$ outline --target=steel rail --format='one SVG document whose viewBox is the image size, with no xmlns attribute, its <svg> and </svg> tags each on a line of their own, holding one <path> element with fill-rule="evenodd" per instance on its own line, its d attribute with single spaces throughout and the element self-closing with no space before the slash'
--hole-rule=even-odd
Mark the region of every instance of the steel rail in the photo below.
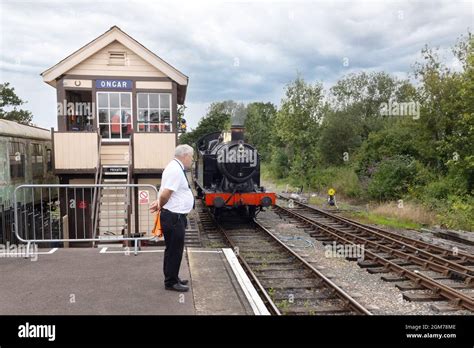
<svg viewBox="0 0 474 348">
<path fill-rule="evenodd" d="M 424 287 L 438 295 L 452 302 L 456 305 L 467 309 L 474 312 L 474 299 L 448 286 L 438 282 L 427 276 L 408 270 L 397 264 L 369 250 L 364 250 L 364 256 L 382 265 L 385 269 L 393 271 L 398 274 L 411 280 L 416 284 Z M 355 245 L 354 242 L 341 236 L 341 235 L 328 229 L 328 226 L 322 226 L 314 221 L 300 214 L 285 208 L 279 207 L 276 209 L 282 209 L 298 220 L 315 227 L 319 230 L 330 236 L 334 239 L 342 243 Z M 339 231 L 338 232 L 346 233 L 345 231 Z M 429 261 L 423 260 L 427 263 Z"/>
<path fill-rule="evenodd" d="M 254 218 L 253 222 L 257 228 L 268 236 L 281 247 L 282 247 L 284 251 L 298 260 L 307 269 L 320 280 L 331 290 L 334 295 L 339 299 L 352 311 L 358 314 L 365 315 L 372 315 L 372 313 L 365 308 L 352 297 L 323 274 L 311 265 L 299 255 L 281 241 L 272 233 L 255 219 Z M 281 313 L 272 300 L 263 286 L 260 282 L 248 263 L 246 261 L 238 252 L 237 256 L 252 278 L 262 294 L 264 295 L 265 299 L 272 306 L 271 310 L 281 316 Z M 217 223 L 215 219 L 213 219 L 216 227 L 224 236 L 231 247 L 235 250 L 239 247 L 232 239 L 224 228 Z"/>
<path fill-rule="evenodd" d="M 357 239 L 359 243 L 367 244 L 377 248 L 382 248 L 387 252 L 399 256 L 433 270 L 444 274 L 461 278 L 465 280 L 466 284 L 470 284 L 473 282 L 474 270 L 447 259 L 440 257 L 425 250 L 417 248 L 409 244 L 397 240 L 374 231 L 367 230 L 364 228 L 359 228 L 373 236 L 376 236 L 381 240 L 378 242 L 370 240 L 363 236 L 341 230 L 335 227 L 329 226 L 322 222 L 317 221 L 307 217 L 309 219 L 320 225 L 350 236 L 355 239 Z M 417 256 L 411 255 L 403 251 L 398 250 L 393 246 L 387 246 L 383 244 L 380 244 L 380 241 L 388 241 L 392 243 L 392 245 L 399 245 L 401 250 L 410 250 Z M 281 206 L 277 206 L 277 209 L 283 209 L 283 211 L 288 212 L 289 210 Z M 426 258 L 417 257 L 422 255 Z"/>
<path fill-rule="evenodd" d="M 296 258 L 309 270 L 319 278 L 329 287 L 334 291 L 335 295 L 345 303 L 350 308 L 355 312 L 359 314 L 372 315 L 370 312 L 346 292 L 336 284 L 315 268 L 285 244 L 279 239 L 274 234 L 261 224 L 255 219 L 253 220 L 257 227 L 268 235 L 289 253 Z"/>
<path fill-rule="evenodd" d="M 320 214 L 354 227 L 357 228 L 363 229 L 368 232 L 377 232 L 412 245 L 422 246 L 427 249 L 438 252 L 444 255 L 453 255 L 453 251 L 442 247 L 408 237 L 399 235 L 389 231 L 380 228 L 369 226 L 363 224 L 345 217 L 340 216 L 333 214 L 312 206 L 300 202 L 294 201 L 296 204 Z M 474 263 L 474 255 L 461 251 L 457 251 L 455 256 L 460 258 L 462 262 L 463 261 L 468 261 Z M 281 195 L 276 195 L 280 198 L 287 200 L 291 199 Z"/>
</svg>

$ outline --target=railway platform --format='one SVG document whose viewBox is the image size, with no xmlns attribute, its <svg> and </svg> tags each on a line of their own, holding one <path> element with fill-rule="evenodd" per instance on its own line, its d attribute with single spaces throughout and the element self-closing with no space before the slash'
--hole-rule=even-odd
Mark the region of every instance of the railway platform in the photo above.
<svg viewBox="0 0 474 348">
<path fill-rule="evenodd" d="M 31 259 L 12 257 L 0 258 L 1 281 L 0 286 L 0 314 L 5 315 L 244 315 L 267 314 L 266 308 L 230 249 L 204 249 L 187 247 L 184 254 L 180 274 L 181 279 L 190 279 L 190 292 L 183 293 L 165 290 L 162 269 L 164 247 L 142 247 L 137 256 L 122 247 L 109 246 L 96 248 L 69 248 L 39 249 L 37 255 Z"/>
</svg>

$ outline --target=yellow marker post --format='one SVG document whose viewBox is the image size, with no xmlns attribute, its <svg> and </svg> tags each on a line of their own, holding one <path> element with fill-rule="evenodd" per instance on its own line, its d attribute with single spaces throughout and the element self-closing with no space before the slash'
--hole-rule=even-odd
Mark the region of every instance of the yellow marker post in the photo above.
<svg viewBox="0 0 474 348">
<path fill-rule="evenodd" d="M 329 196 L 327 201 L 330 206 L 335 206 L 337 207 L 335 199 L 335 189 L 331 188 L 328 191 L 328 196 Z"/>
</svg>

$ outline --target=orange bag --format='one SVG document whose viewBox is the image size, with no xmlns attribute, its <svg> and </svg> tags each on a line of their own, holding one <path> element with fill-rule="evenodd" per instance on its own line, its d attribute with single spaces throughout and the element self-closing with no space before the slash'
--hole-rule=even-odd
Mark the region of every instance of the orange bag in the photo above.
<svg viewBox="0 0 474 348">
<path fill-rule="evenodd" d="M 160 215 L 160 211 L 158 211 L 155 217 L 154 228 L 153 226 L 152 235 L 155 237 L 161 238 L 163 236 L 163 232 L 161 228 Z"/>
</svg>

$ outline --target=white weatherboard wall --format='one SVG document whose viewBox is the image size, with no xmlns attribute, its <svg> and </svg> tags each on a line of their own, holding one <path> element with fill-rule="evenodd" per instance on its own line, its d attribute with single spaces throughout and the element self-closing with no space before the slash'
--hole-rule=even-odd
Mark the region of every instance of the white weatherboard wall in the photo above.
<svg viewBox="0 0 474 348">
<path fill-rule="evenodd" d="M 176 133 L 133 133 L 134 161 L 134 169 L 164 169 L 169 162 L 173 159 L 176 142 Z"/>
<path fill-rule="evenodd" d="M 113 76 L 134 76 L 157 77 L 166 77 L 166 75 L 147 62 L 132 51 L 117 41 L 115 41 L 103 48 L 68 71 L 68 74 L 75 75 L 90 75 Z M 125 52 L 126 56 L 125 65 L 109 65 L 109 52 Z"/>
<path fill-rule="evenodd" d="M 98 146 L 97 133 L 93 132 L 79 132 L 57 133 L 54 133 L 54 159 L 55 169 L 95 169 L 97 164 L 98 154 Z"/>
</svg>

